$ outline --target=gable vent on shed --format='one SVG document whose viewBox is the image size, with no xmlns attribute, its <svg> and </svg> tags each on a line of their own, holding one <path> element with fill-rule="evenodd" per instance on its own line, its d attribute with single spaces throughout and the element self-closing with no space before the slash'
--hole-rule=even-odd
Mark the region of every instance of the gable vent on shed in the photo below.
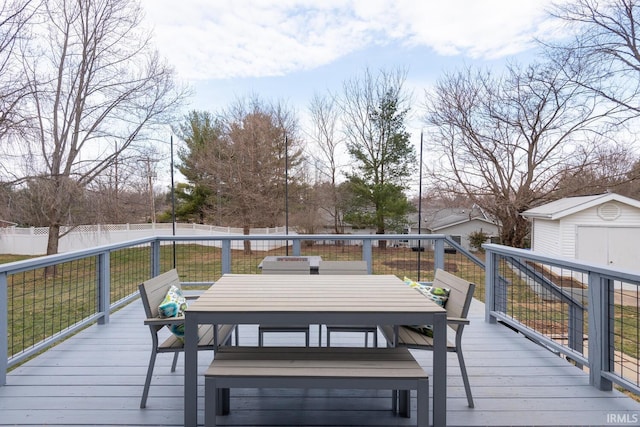
<svg viewBox="0 0 640 427">
<path fill-rule="evenodd" d="M 621 212 L 619 206 L 613 203 L 605 203 L 599 207 L 597 211 L 600 218 L 606 221 L 611 221 L 616 219 L 620 216 Z"/>
</svg>

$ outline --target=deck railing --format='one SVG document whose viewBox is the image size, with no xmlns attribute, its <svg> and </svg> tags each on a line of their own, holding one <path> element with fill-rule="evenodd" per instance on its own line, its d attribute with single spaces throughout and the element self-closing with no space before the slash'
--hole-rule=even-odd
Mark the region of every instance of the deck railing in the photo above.
<svg viewBox="0 0 640 427">
<path fill-rule="evenodd" d="M 485 293 L 486 321 L 491 322 L 500 321 L 588 371 L 591 385 L 603 390 L 610 390 L 614 383 L 640 396 L 640 274 L 574 260 L 547 256 L 531 251 L 490 244 L 484 245 L 486 252 L 486 284 Z"/>
<path fill-rule="evenodd" d="M 409 236 L 405 235 L 250 235 L 214 236 L 159 236 L 0 265 L 0 337 L 7 336 L 7 340 L 0 340 L 0 385 L 5 385 L 7 371 L 30 357 L 92 323 L 108 323 L 110 312 L 138 297 L 136 284 L 176 266 L 186 286 L 207 286 L 226 273 L 260 273 L 259 264 L 268 255 L 320 256 L 325 260 L 366 260 L 372 274 L 389 274 L 430 282 L 436 268 L 442 268 L 478 284 L 475 297 L 486 301 L 486 321 L 500 321 L 589 371 L 592 385 L 602 389 L 611 388 L 613 382 L 640 395 L 640 350 L 639 297 L 640 275 L 585 263 L 492 244 L 486 244 L 486 280 L 482 254 L 471 254 L 446 235 Z M 386 248 L 378 243 L 385 240 Z"/>
<path fill-rule="evenodd" d="M 188 286 L 209 285 L 225 273 L 260 273 L 259 264 L 267 255 L 319 255 L 326 260 L 366 260 L 372 274 L 394 274 L 401 278 L 405 276 L 424 281 L 432 280 L 434 268 L 443 268 L 466 275 L 469 279 L 481 283 L 484 279 L 483 263 L 445 235 L 426 235 L 417 241 L 414 235 L 409 243 L 406 235 L 235 235 L 215 236 L 157 236 L 120 243 L 0 265 L 0 337 L 8 337 L 0 342 L 0 385 L 6 384 L 6 372 L 21 362 L 92 323 L 108 323 L 110 312 L 138 297 L 137 284 L 160 273 L 176 267 L 184 284 Z M 385 250 L 379 244 L 382 238 L 386 242 Z"/>
</svg>

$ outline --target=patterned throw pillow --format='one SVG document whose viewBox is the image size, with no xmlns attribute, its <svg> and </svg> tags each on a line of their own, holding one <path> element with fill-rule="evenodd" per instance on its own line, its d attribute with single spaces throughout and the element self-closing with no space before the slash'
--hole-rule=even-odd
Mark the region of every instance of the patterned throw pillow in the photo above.
<svg viewBox="0 0 640 427">
<path fill-rule="evenodd" d="M 163 301 L 158 308 L 160 318 L 180 317 L 184 315 L 184 312 L 187 308 L 187 303 L 180 286 L 176 285 L 171 285 Z M 170 331 L 179 338 L 183 340 L 184 334 L 184 323 L 180 324 L 167 325 Z"/>
<path fill-rule="evenodd" d="M 433 338 L 433 326 L 431 325 L 407 325 L 407 327 L 429 337 Z"/>
<path fill-rule="evenodd" d="M 422 283 L 416 282 L 406 277 L 405 276 L 404 282 L 411 287 L 415 289 L 444 308 L 449 297 L 450 291 L 449 289 L 431 286 Z M 433 325 L 407 325 L 407 327 L 429 337 L 433 337 Z"/>
<path fill-rule="evenodd" d="M 449 289 L 437 287 L 432 286 L 417 282 L 405 277 L 404 282 L 411 287 L 414 288 L 427 297 L 436 302 L 436 303 L 444 308 L 449 297 L 450 291 Z"/>
</svg>

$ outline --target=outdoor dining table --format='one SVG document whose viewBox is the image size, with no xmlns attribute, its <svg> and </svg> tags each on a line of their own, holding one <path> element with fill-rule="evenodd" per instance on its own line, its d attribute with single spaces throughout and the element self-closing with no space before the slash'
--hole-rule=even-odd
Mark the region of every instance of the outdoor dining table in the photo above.
<svg viewBox="0 0 640 427">
<path fill-rule="evenodd" d="M 198 400 L 197 395 L 198 371 L 197 330 L 199 324 L 295 324 L 416 325 L 433 324 L 434 334 L 433 372 L 432 376 L 433 392 L 433 423 L 437 426 L 446 426 L 447 366 L 446 311 L 436 304 L 405 284 L 402 280 L 393 275 L 314 275 L 301 277 L 296 275 L 225 274 L 188 307 L 185 313 L 185 341 L 184 426 L 197 427 Z"/>
</svg>

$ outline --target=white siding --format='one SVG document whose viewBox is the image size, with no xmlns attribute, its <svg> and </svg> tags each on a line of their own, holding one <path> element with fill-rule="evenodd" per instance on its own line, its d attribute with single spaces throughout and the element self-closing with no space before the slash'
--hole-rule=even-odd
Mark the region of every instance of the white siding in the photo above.
<svg viewBox="0 0 640 427">
<path fill-rule="evenodd" d="M 559 234 L 560 225 L 558 221 L 545 220 L 536 218 L 533 222 L 532 250 L 552 255 L 560 255 L 559 242 L 558 236 Z"/>
<path fill-rule="evenodd" d="M 601 205 L 587 209 L 565 217 L 560 220 L 560 235 L 561 255 L 573 258 L 577 257 L 577 249 L 576 245 L 577 231 L 578 226 L 620 227 L 640 227 L 640 209 L 621 203 L 613 201 L 608 203 L 615 205 L 619 208 L 620 215 L 614 219 L 608 220 L 601 218 L 598 214 L 598 210 Z"/>
</svg>

